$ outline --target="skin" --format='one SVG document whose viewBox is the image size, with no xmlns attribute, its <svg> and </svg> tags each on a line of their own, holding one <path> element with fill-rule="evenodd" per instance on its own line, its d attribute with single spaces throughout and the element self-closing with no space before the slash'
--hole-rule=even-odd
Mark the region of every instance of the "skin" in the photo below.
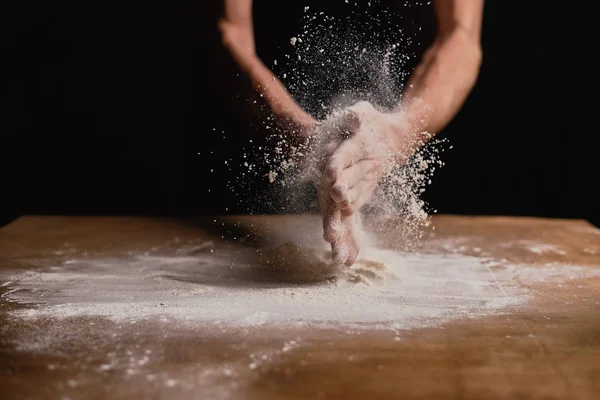
<svg viewBox="0 0 600 400">
<path fill-rule="evenodd" d="M 316 121 L 296 103 L 283 84 L 275 75 L 259 58 L 256 52 L 252 16 L 252 0 L 223 0 L 222 15 L 218 22 L 223 44 L 239 67 L 241 71 L 249 77 L 255 89 L 264 99 L 279 124 L 285 127 L 290 136 L 308 136 L 313 132 Z"/>
<path fill-rule="evenodd" d="M 350 107 L 339 119 L 333 128 L 339 134 L 333 134 L 323 147 L 324 160 L 319 188 L 319 196 L 323 218 L 324 239 L 331 244 L 334 262 L 349 266 L 356 261 L 359 251 L 355 233 L 359 210 L 371 197 L 387 166 L 391 163 L 404 163 L 424 143 L 443 129 L 457 114 L 476 82 L 482 58 L 480 42 L 484 0 L 437 0 L 435 4 L 438 28 L 438 35 L 411 76 L 404 93 L 395 110 L 387 113 L 380 112 L 367 102 L 360 102 Z M 320 132 L 320 128 L 314 119 L 297 105 L 282 83 L 260 60 L 255 51 L 251 8 L 252 0 L 224 0 L 223 14 L 219 22 L 223 43 L 242 70 L 254 83 L 254 87 L 264 98 L 277 120 L 288 129 L 290 136 L 303 137 Z"/>
</svg>

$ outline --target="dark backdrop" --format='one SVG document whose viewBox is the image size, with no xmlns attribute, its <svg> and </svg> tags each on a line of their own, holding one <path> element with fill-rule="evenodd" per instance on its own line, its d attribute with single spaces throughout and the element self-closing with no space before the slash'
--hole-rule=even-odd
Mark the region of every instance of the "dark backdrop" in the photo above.
<svg viewBox="0 0 600 400">
<path fill-rule="evenodd" d="M 2 84 L 0 224 L 23 214 L 139 214 L 170 215 L 242 212 L 239 197 L 252 204 L 257 191 L 236 188 L 240 183 L 261 189 L 265 182 L 240 177 L 233 161 L 243 156 L 242 146 L 249 140 L 245 132 L 256 128 L 237 94 L 245 84 L 228 64 L 220 60 L 214 21 L 213 1 L 181 1 L 159 6 L 140 3 L 58 1 L 44 6 L 1 5 L 3 78 Z M 483 28 L 483 63 L 478 84 L 457 118 L 442 134 L 454 147 L 444 155 L 446 166 L 438 172 L 425 197 L 440 213 L 523 215 L 587 219 L 599 225 L 597 185 L 596 113 L 599 63 L 599 30 L 590 5 L 567 6 L 565 2 L 487 0 Z M 298 29 L 305 2 L 256 1 L 257 45 L 267 64 Z M 333 2 L 311 2 L 318 6 Z"/>
</svg>

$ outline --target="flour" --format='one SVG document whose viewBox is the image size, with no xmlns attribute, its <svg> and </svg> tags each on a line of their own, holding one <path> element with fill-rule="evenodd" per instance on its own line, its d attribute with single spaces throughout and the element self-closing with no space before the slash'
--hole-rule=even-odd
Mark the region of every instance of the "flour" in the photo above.
<svg viewBox="0 0 600 400">
<path fill-rule="evenodd" d="M 284 83 L 299 105 L 318 121 L 318 125 L 310 138 L 300 143 L 292 142 L 286 128 L 272 130 L 273 120 L 267 119 L 264 124 L 272 133 L 269 139 L 272 145 L 263 147 L 261 160 L 265 165 L 264 177 L 273 188 L 269 198 L 261 199 L 261 203 L 272 204 L 275 212 L 314 212 L 319 208 L 314 189 L 318 185 L 319 169 L 328 158 L 323 153 L 331 132 L 339 133 L 338 121 L 343 116 L 346 109 L 360 101 L 369 103 L 389 118 L 389 123 L 402 124 L 404 117 L 402 109 L 403 79 L 411 73 L 407 66 L 408 60 L 416 56 L 410 51 L 412 42 L 416 40 L 403 30 L 392 17 L 393 13 L 377 1 L 366 4 L 339 5 L 349 13 L 348 17 L 337 17 L 306 8 L 302 28 L 291 37 L 284 62 L 272 62 L 275 73 L 286 78 Z M 410 135 L 425 135 L 431 140 L 414 154 L 414 149 L 402 148 L 387 157 L 373 157 L 379 160 L 401 158 L 403 163 L 388 166 L 369 202 L 361 210 L 366 214 L 402 215 L 405 223 L 397 227 L 397 234 L 408 247 L 417 248 L 422 238 L 423 228 L 430 225 L 429 214 L 435 212 L 422 200 L 422 194 L 431 183 L 434 172 L 443 165 L 441 154 L 447 148 L 445 140 L 430 138 L 426 132 L 410 132 Z M 373 128 L 373 142 L 382 145 L 377 130 Z M 370 185 L 368 190 L 363 190 L 368 198 L 373 190 Z M 411 141 L 406 139 L 406 148 Z"/>
<path fill-rule="evenodd" d="M 257 326 L 261 325 L 330 327 L 345 326 L 390 329 L 403 329 L 436 325 L 452 319 L 493 314 L 522 302 L 528 297 L 527 283 L 584 276 L 598 271 L 574 266 L 539 268 L 498 263 L 492 272 L 489 259 L 463 255 L 433 252 L 411 253 L 371 248 L 364 251 L 359 261 L 343 274 L 335 274 L 331 268 L 325 275 L 327 279 L 310 284 L 304 275 L 295 283 L 279 281 L 265 272 L 264 256 L 273 263 L 299 251 L 291 244 L 275 250 L 275 254 L 247 248 L 220 250 L 209 243 L 205 246 L 197 246 L 184 253 L 193 255 L 154 255 L 134 254 L 124 258 L 92 258 L 70 259 L 58 264 L 39 263 L 37 268 L 2 276 L 7 291 L 2 295 L 5 299 L 30 306 L 13 313 L 18 318 L 99 316 L 122 322 L 130 322 L 142 319 L 165 323 L 182 322 L 196 325 Z M 327 265 L 320 249 L 314 249 L 321 263 Z M 290 267 L 275 265 L 280 271 Z"/>
<path fill-rule="evenodd" d="M 312 236 L 290 232 L 292 225 L 301 230 L 299 221 L 278 223 L 283 239 L 267 248 L 251 248 L 238 243 L 230 244 L 193 240 L 169 240 L 167 244 L 111 257 L 74 252 L 63 256 L 62 261 L 19 259 L 17 271 L 0 273 L 0 291 L 4 301 L 19 303 L 10 314 L 9 324 L 22 327 L 13 342 L 15 350 L 24 354 L 44 354 L 50 357 L 47 366 L 61 380 L 53 387 L 66 397 L 76 398 L 100 378 L 106 394 L 142 388 L 148 397 L 174 398 L 176 393 L 185 392 L 187 396 L 218 399 L 243 398 L 252 382 L 284 361 L 296 359 L 299 368 L 307 366 L 307 357 L 297 357 L 315 347 L 314 336 L 331 337 L 330 347 L 336 336 L 381 335 L 382 340 L 403 341 L 407 330 L 439 326 L 452 321 L 511 313 L 526 303 L 534 294 L 531 286 L 549 284 L 559 289 L 566 280 L 600 276 L 600 268 L 557 264 L 540 266 L 520 265 L 488 256 L 469 256 L 462 253 L 490 254 L 482 243 L 466 236 L 448 240 L 440 237 L 418 252 L 402 252 L 366 245 L 356 265 L 340 270 L 331 267 L 326 247 L 314 246 Z M 180 346 L 195 342 L 193 357 L 189 360 Z M 343 346 L 335 354 L 345 353 L 349 363 L 357 361 Z M 506 244 L 516 247 L 525 244 L 515 240 Z"/>
<path fill-rule="evenodd" d="M 522 247 L 531 252 L 537 254 L 550 254 L 565 255 L 566 251 L 562 249 L 558 246 L 550 244 L 527 240 L 522 240 L 517 243 L 520 247 Z"/>
</svg>

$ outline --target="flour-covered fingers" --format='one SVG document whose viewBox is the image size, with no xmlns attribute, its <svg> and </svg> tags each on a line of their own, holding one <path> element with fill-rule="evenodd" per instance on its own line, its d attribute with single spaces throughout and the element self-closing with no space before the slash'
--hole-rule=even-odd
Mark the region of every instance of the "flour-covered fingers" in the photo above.
<svg viewBox="0 0 600 400">
<path fill-rule="evenodd" d="M 344 265 L 348 258 L 350 251 L 350 246 L 351 244 L 347 233 L 345 229 L 343 229 L 338 239 L 331 243 L 332 249 L 332 256 L 333 262 L 337 265 Z"/>
<path fill-rule="evenodd" d="M 328 158 L 332 156 L 333 154 L 337 149 L 341 143 L 343 141 L 340 139 L 334 139 L 326 143 L 323 149 L 323 156 L 327 157 Z"/>
<path fill-rule="evenodd" d="M 371 199 L 374 191 L 377 186 L 377 178 L 370 176 L 363 180 L 347 191 L 347 200 L 337 205 L 341 210 L 342 217 L 348 216 L 358 212 L 363 205 Z"/>
<path fill-rule="evenodd" d="M 347 195 L 347 199 L 350 204 L 356 206 L 361 206 L 372 197 L 372 195 L 377 185 L 377 181 L 376 176 L 370 175 L 358 183 L 348 190 Z"/>
<path fill-rule="evenodd" d="M 348 255 L 344 263 L 345 266 L 352 266 L 356 261 L 358 257 L 359 253 L 358 241 L 357 241 L 355 233 L 355 227 L 351 220 L 352 217 L 348 216 L 349 217 L 343 217 L 343 222 L 346 227 L 346 232 L 348 240 L 348 247 L 349 245 Z M 349 223 L 346 221 L 350 221 Z"/>
<path fill-rule="evenodd" d="M 338 148 L 342 141 L 341 139 L 337 138 L 326 142 L 322 145 L 322 148 L 316 150 L 317 152 L 317 156 L 315 161 L 317 169 L 320 171 L 320 175 L 323 182 L 321 183 L 330 183 L 332 182 L 327 170 L 329 165 L 331 156 Z"/>
<path fill-rule="evenodd" d="M 360 136 L 354 136 L 342 142 L 336 150 L 331 156 L 326 171 L 330 179 L 334 182 L 338 180 L 343 170 L 358 162 L 367 155 L 365 150 L 364 141 Z"/>
<path fill-rule="evenodd" d="M 339 147 L 342 142 L 342 140 L 338 138 L 326 142 L 322 149 L 320 154 L 321 158 L 322 168 L 325 169 L 328 167 L 332 156 L 336 151 Z"/>
<path fill-rule="evenodd" d="M 337 180 L 332 186 L 331 195 L 335 202 L 343 209 L 350 203 L 354 201 L 348 197 L 350 189 L 365 179 L 380 167 L 379 161 L 371 159 L 364 159 L 349 167 L 344 169 L 340 174 Z"/>
<path fill-rule="evenodd" d="M 349 252 L 349 254 L 345 262 L 344 263 L 345 266 L 349 267 L 353 265 L 356 261 L 358 258 L 359 253 L 359 249 L 357 245 L 355 244 L 354 244 Z"/>
<path fill-rule="evenodd" d="M 322 202 L 323 231 L 323 237 L 326 242 L 332 243 L 338 239 L 342 230 L 341 215 L 341 211 L 332 199 L 328 198 Z"/>
<path fill-rule="evenodd" d="M 341 209 L 340 208 L 342 217 L 346 217 L 351 216 L 357 211 L 354 206 L 348 203 L 349 204 L 344 204 L 345 208 Z"/>
</svg>

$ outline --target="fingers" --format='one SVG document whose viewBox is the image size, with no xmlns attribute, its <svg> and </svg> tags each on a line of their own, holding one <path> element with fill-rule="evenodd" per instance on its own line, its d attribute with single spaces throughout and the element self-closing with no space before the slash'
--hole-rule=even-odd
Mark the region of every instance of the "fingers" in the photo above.
<svg viewBox="0 0 600 400">
<path fill-rule="evenodd" d="M 350 194 L 349 189 L 357 185 L 367 176 L 379 166 L 375 160 L 362 160 L 365 156 L 365 147 L 362 138 L 355 135 L 361 127 L 361 120 L 358 113 L 354 111 L 349 111 L 322 128 L 326 143 L 319 151 L 323 160 L 328 160 L 321 167 L 324 172 L 321 193 L 321 203 L 323 215 L 323 236 L 325 241 L 331 243 L 333 261 L 338 265 L 352 266 L 358 257 L 359 250 L 353 223 L 352 209 L 349 203 L 340 205 L 350 210 L 350 216 L 343 217 L 339 202 L 343 202 Z M 361 190 L 367 190 L 369 186 L 362 186 L 353 191 L 352 198 L 356 198 Z"/>
<path fill-rule="evenodd" d="M 326 143 L 321 150 L 317 163 L 318 162 L 319 167 L 322 171 L 326 169 L 329 163 L 329 160 L 331 156 L 336 150 L 339 146 L 341 142 L 341 139 L 337 138 Z M 326 177 L 329 179 L 329 176 Z"/>
<path fill-rule="evenodd" d="M 329 190 L 328 190 L 321 193 L 321 204 L 323 216 L 323 237 L 325 241 L 331 243 L 332 254 L 332 258 L 335 264 L 342 265 L 346 262 L 349 252 L 348 242 L 346 232 L 346 227 L 342 224 L 341 211 L 329 195 Z"/>
<path fill-rule="evenodd" d="M 350 266 L 354 264 L 358 258 L 359 250 L 358 242 L 356 238 L 356 233 L 355 216 L 349 216 L 341 219 L 342 229 L 339 238 L 331 243 L 332 251 L 332 259 L 336 265 L 340 265 Z"/>
<path fill-rule="evenodd" d="M 352 216 L 355 212 L 359 210 L 359 208 L 352 204 L 348 204 L 345 209 L 340 209 L 342 218 L 345 217 Z"/>
<path fill-rule="evenodd" d="M 341 211 L 336 205 L 334 201 L 330 198 L 324 200 L 323 215 L 323 237 L 326 242 L 332 243 L 338 240 L 340 236 L 342 229 L 341 215 Z"/>
<path fill-rule="evenodd" d="M 337 171 L 331 171 L 330 165 L 334 154 L 338 152 L 340 144 L 352 137 L 359 130 L 361 123 L 359 115 L 353 111 L 348 111 L 326 122 L 319 128 L 324 142 L 323 147 L 317 150 L 324 163 L 321 167 L 325 171 L 324 178 L 331 182 L 337 179 Z M 338 170 L 340 171 L 346 166 L 343 166 Z"/>
<path fill-rule="evenodd" d="M 350 243 L 347 236 L 345 232 L 340 239 L 335 241 L 331 243 L 332 247 L 332 256 L 333 262 L 337 265 L 344 265 L 348 258 L 350 251 Z"/>
<path fill-rule="evenodd" d="M 377 160 L 366 159 L 360 161 L 353 165 L 343 170 L 340 174 L 338 179 L 332 187 L 331 196 L 340 208 L 345 209 L 348 204 L 355 201 L 349 198 L 351 188 L 360 184 L 360 182 L 366 179 L 372 172 L 376 171 L 380 164 Z M 346 206 L 342 204 L 346 202 Z M 375 179 L 374 175 L 372 179 Z"/>
<path fill-rule="evenodd" d="M 377 181 L 374 177 L 364 179 L 347 191 L 347 196 L 346 200 L 349 204 L 358 209 L 368 201 L 371 197 L 377 185 Z"/>
<path fill-rule="evenodd" d="M 331 157 L 335 151 L 336 151 L 339 146 L 341 142 L 341 139 L 333 139 L 333 140 L 327 143 L 324 147 L 323 151 L 323 155 L 327 158 Z"/>
<path fill-rule="evenodd" d="M 362 181 L 349 190 L 348 189 L 346 200 L 336 204 L 340 207 L 342 217 L 353 215 L 361 209 L 363 205 L 370 201 L 379 181 L 375 178 L 368 177 Z"/>
<path fill-rule="evenodd" d="M 327 168 L 327 174 L 331 181 L 333 182 L 338 180 L 342 171 L 356 163 L 366 155 L 363 141 L 360 137 L 354 136 L 342 142 L 331 156 Z"/>
<path fill-rule="evenodd" d="M 355 227 L 351 219 L 353 217 L 344 217 L 343 220 L 346 227 L 346 232 L 348 237 L 349 247 L 348 256 L 344 263 L 345 266 L 352 266 L 356 261 L 358 257 L 359 251 L 358 242 L 355 235 Z M 350 221 L 349 223 L 346 221 Z"/>
<path fill-rule="evenodd" d="M 343 227 L 339 238 L 331 243 L 332 249 L 332 256 L 333 262 L 337 265 L 348 265 L 349 260 L 355 260 L 358 253 L 357 245 L 352 230 L 347 227 L 345 223 L 342 223 Z M 352 265 L 353 261 L 349 265 Z"/>
</svg>

